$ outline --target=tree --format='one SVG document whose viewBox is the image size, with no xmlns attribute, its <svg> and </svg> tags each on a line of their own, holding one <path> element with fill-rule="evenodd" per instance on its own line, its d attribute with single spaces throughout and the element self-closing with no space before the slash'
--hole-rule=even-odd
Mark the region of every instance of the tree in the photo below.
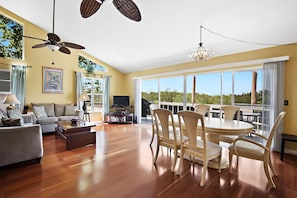
<svg viewBox="0 0 297 198">
<path fill-rule="evenodd" d="M 6 58 L 22 59 L 23 51 L 23 44 L 22 40 L 23 30 L 23 26 L 12 20 L 0 14 L 0 56 Z"/>
</svg>

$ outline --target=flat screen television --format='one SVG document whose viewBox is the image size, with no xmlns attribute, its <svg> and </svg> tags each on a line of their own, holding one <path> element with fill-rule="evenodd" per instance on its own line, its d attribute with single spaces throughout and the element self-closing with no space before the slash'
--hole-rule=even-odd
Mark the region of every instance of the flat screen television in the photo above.
<svg viewBox="0 0 297 198">
<path fill-rule="evenodd" d="M 129 96 L 113 96 L 113 106 L 116 107 L 125 107 L 130 106 L 130 100 Z"/>
</svg>

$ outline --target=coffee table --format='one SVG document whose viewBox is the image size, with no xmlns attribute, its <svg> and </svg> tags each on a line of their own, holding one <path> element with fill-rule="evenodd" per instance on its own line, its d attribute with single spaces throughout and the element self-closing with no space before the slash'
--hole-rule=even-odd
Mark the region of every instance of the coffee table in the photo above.
<svg viewBox="0 0 297 198">
<path fill-rule="evenodd" d="M 96 126 L 95 124 L 92 124 L 88 122 L 82 121 L 78 121 L 77 124 L 72 124 L 71 121 L 59 121 L 57 122 L 56 133 L 56 137 L 57 139 L 61 138 L 65 140 L 66 142 L 66 150 L 69 150 L 91 144 L 95 144 L 96 142 L 96 135 L 95 131 L 90 128 Z"/>
</svg>

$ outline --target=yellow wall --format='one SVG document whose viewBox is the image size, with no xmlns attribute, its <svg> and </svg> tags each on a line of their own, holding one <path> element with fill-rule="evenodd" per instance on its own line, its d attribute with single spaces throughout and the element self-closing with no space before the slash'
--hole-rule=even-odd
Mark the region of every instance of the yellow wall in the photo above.
<svg viewBox="0 0 297 198">
<path fill-rule="evenodd" d="M 125 78 L 125 75 L 112 67 L 81 50 L 70 49 L 71 51 L 71 55 L 64 54 L 60 52 L 53 52 L 44 46 L 44 48 L 32 49 L 32 46 L 43 42 L 41 41 L 25 38 L 24 41 L 24 60 L 16 60 L 0 58 L 0 63 L 14 64 L 33 66 L 31 68 L 27 69 L 26 92 L 25 104 L 30 106 L 31 103 L 36 102 L 70 103 L 75 104 L 76 102 L 76 88 L 75 71 L 86 73 L 84 69 L 78 67 L 78 53 L 90 59 L 107 68 L 109 71 L 104 73 L 100 72 L 94 72 L 97 74 L 110 75 L 111 76 L 110 86 L 111 84 L 110 93 L 111 99 L 113 95 L 121 94 L 125 95 L 127 94 L 123 88 L 123 82 Z M 63 69 L 63 94 L 46 94 L 42 93 L 42 82 L 43 66 L 47 67 Z M 0 7 L 0 12 L 24 25 L 24 35 L 47 39 L 47 32 L 41 29 L 29 22 Z M 0 64 L 0 68 L 10 69 L 10 66 Z M 92 115 L 92 119 L 101 119 L 99 115 Z M 55 65 L 51 65 L 53 61 Z"/>
</svg>

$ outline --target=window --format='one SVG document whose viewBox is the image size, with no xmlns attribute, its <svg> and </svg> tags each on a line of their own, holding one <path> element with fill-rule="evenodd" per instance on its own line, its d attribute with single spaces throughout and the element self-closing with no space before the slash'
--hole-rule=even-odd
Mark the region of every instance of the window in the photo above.
<svg viewBox="0 0 297 198">
<path fill-rule="evenodd" d="M 256 68 L 258 69 L 243 70 L 225 71 L 209 73 L 195 74 L 195 93 L 193 89 L 194 87 L 194 75 L 190 74 L 185 76 L 168 77 L 164 77 L 153 80 L 142 80 L 142 97 L 157 104 L 160 103 L 160 106 L 176 112 L 175 106 L 179 106 L 177 110 L 185 109 L 189 109 L 189 105 L 191 107 L 194 100 L 196 104 L 209 104 L 216 108 L 221 105 L 234 105 L 249 108 L 257 111 L 261 111 L 263 102 L 262 101 L 262 68 Z M 254 96 L 254 104 L 252 101 L 252 91 Z M 184 77 L 186 78 L 186 86 L 184 86 Z M 161 89 L 158 92 L 158 81 Z M 184 97 L 184 92 L 187 95 Z"/>
<path fill-rule="evenodd" d="M 152 103 L 157 104 L 158 104 L 159 99 L 158 88 L 158 79 L 152 79 L 150 80 L 146 80 L 142 81 L 142 85 L 141 83 L 142 89 L 142 98 Z"/>
<path fill-rule="evenodd" d="M 198 93 L 198 101 L 196 101 L 196 103 L 209 104 L 221 104 L 221 73 L 208 73 L 206 74 L 200 74 L 196 76 L 196 93 Z"/>
<path fill-rule="evenodd" d="M 183 77 L 181 76 L 176 77 L 164 78 L 160 79 L 160 86 L 161 102 L 175 102 L 182 103 L 183 101 Z"/>
<path fill-rule="evenodd" d="M 222 72 L 222 104 L 225 105 L 229 105 L 233 104 L 233 83 L 232 79 L 233 77 L 232 72 Z"/>
<path fill-rule="evenodd" d="M 18 59 L 22 59 L 23 57 L 23 42 L 22 38 L 23 32 L 23 26 L 9 18 L 5 17 L 4 15 L 0 14 L 0 57 Z"/>
<path fill-rule="evenodd" d="M 96 71 L 107 72 L 107 68 L 104 67 L 98 64 L 87 58 L 80 55 L 78 57 L 78 64 L 80 68 L 84 68 L 89 76 L 94 76 L 94 72 Z"/>
<path fill-rule="evenodd" d="M 253 81 L 254 79 L 255 87 L 255 101 L 253 105 L 260 104 L 262 104 L 262 70 L 256 70 L 250 71 L 243 71 L 235 72 L 234 75 L 234 102 L 237 106 L 238 104 L 243 105 L 248 105 L 252 104 L 252 99 L 251 97 L 253 89 L 252 88 Z"/>
<path fill-rule="evenodd" d="M 90 100 L 89 102 L 86 102 L 87 106 L 87 111 L 102 112 L 103 110 L 103 79 L 101 78 L 97 78 L 83 77 L 82 80 L 82 92 L 89 94 Z"/>
</svg>

